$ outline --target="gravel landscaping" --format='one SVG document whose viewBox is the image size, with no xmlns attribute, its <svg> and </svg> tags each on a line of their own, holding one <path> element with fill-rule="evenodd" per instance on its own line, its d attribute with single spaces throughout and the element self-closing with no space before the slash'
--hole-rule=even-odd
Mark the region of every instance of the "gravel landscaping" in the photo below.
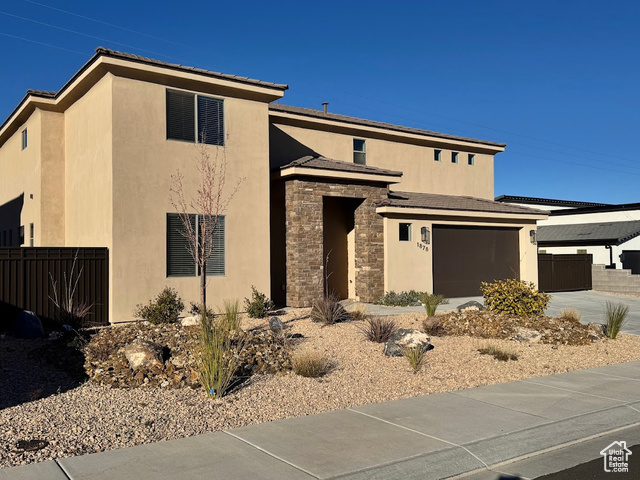
<svg viewBox="0 0 640 480">
<path fill-rule="evenodd" d="M 361 322 L 350 322 L 326 326 L 311 322 L 308 309 L 292 309 L 281 315 L 289 334 L 300 334 L 290 343 L 294 353 L 308 350 L 321 352 L 333 363 L 329 373 L 319 378 L 304 378 L 286 370 L 276 374 L 255 374 L 229 395 L 219 400 L 211 400 L 199 389 L 162 387 L 150 381 L 137 388 L 115 388 L 92 381 L 82 381 L 76 376 L 63 373 L 44 361 L 48 340 L 28 341 L 6 337 L 0 344 L 0 468 L 184 437 L 225 429 L 406 397 L 460 389 L 629 361 L 640 360 L 640 337 L 622 334 L 615 340 L 602 339 L 583 345 L 560 345 L 542 342 L 529 343 L 497 338 L 490 340 L 465 336 L 432 336 L 431 341 L 435 348 L 427 352 L 425 366 L 415 375 L 404 357 L 388 357 L 383 354 L 383 345 L 367 341 L 360 330 Z M 477 352 L 489 343 L 516 353 L 519 360 L 503 362 Z M 425 314 L 409 314 L 394 317 L 401 328 L 421 329 Z M 22 440 L 43 440 L 49 443 L 37 451 L 24 451 Z M 247 330 L 268 322 L 245 319 L 242 326 Z"/>
</svg>

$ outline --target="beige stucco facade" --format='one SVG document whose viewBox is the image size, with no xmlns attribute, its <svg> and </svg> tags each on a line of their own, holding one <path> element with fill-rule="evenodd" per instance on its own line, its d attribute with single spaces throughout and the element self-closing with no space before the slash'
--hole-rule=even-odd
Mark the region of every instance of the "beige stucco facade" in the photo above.
<svg viewBox="0 0 640 480">
<path fill-rule="evenodd" d="M 385 290 L 433 290 L 431 249 L 417 249 L 413 242 L 397 243 L 397 223 L 409 214 L 417 230 L 440 223 L 519 227 L 520 278 L 537 281 L 536 246 L 529 244 L 529 229 L 535 229 L 536 216 L 499 218 L 489 213 L 463 217 L 456 212 L 404 211 L 400 217 L 390 210 L 375 210 L 388 191 L 423 192 L 493 199 L 493 159 L 505 146 L 452 137 L 397 131 L 275 111 L 269 104 L 283 96 L 286 86 L 188 69 L 115 53 L 99 52 L 58 92 L 30 92 L 0 128 L 0 231 L 24 227 L 24 246 L 29 246 L 29 225 L 34 224 L 34 246 L 101 247 L 109 248 L 109 309 L 111 322 L 130 321 L 136 304 L 147 302 L 166 285 L 176 288 L 187 304 L 199 299 L 199 278 L 167 276 L 167 214 L 175 211 L 170 199 L 171 175 L 181 170 L 188 195 L 195 195 L 199 178 L 196 166 L 201 147 L 197 143 L 167 139 L 167 88 L 223 99 L 225 146 L 206 146 L 211 157 L 227 163 L 227 194 L 241 178 L 241 185 L 225 213 L 225 276 L 208 276 L 208 302 L 215 307 L 225 299 L 249 297 L 252 285 L 279 300 L 296 290 L 296 304 L 308 304 L 308 289 L 292 287 L 311 263 L 295 257 L 291 244 L 302 253 L 308 245 L 316 245 L 313 261 L 322 267 L 321 254 L 337 239 L 287 239 L 287 232 L 310 232 L 295 213 L 284 197 L 305 203 L 306 190 L 316 188 L 310 197 L 321 210 L 326 195 L 352 199 L 346 203 L 357 220 L 351 227 L 337 202 L 330 211 L 345 224 L 332 229 L 339 233 L 345 279 L 344 296 L 371 299 Z M 280 172 L 280 167 L 310 152 L 334 160 L 353 163 L 353 138 L 366 140 L 366 165 L 404 173 L 375 175 L 344 171 L 324 171 L 321 180 L 312 176 L 298 181 L 309 172 L 297 167 Z M 315 220 L 319 236 L 331 229 L 331 218 L 323 219 L 322 212 Z M 21 149 L 21 132 L 28 129 L 28 147 Z M 460 153 L 457 165 L 450 161 L 453 151 Z M 291 275 L 291 267 L 297 260 L 299 275 Z M 440 161 L 434 161 L 434 149 L 442 150 Z M 473 166 L 467 163 L 467 154 L 475 154 Z M 355 197 L 366 209 L 351 203 Z M 320 270 L 308 278 L 323 277 Z M 376 239 L 365 238 L 372 231 Z"/>
</svg>

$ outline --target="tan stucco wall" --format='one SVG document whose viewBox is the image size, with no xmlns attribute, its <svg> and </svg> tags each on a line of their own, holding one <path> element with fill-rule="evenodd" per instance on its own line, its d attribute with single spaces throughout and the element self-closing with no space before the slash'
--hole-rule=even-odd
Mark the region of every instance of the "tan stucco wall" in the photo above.
<svg viewBox="0 0 640 480">
<path fill-rule="evenodd" d="M 494 178 L 493 155 L 454 148 L 435 147 L 427 144 L 421 145 L 368 137 L 355 133 L 350 135 L 296 126 L 273 123 L 272 132 L 271 158 L 274 165 L 281 165 L 296 159 L 290 157 L 301 156 L 313 152 L 332 159 L 353 162 L 353 138 L 366 139 L 366 161 L 367 165 L 388 169 L 402 171 L 404 175 L 399 183 L 391 186 L 391 190 L 457 195 L 464 195 L 490 199 L 494 199 Z M 442 150 L 442 161 L 434 161 L 434 148 Z M 459 151 L 458 164 L 451 163 L 451 151 Z M 475 153 L 474 166 L 468 165 L 467 153 Z"/>
<path fill-rule="evenodd" d="M 7 224 L 8 220 L 0 217 L 0 233 L 7 228 L 13 228 L 14 246 L 18 233 L 16 229 L 21 225 L 25 227 L 25 242 L 28 246 L 29 238 L 29 224 L 34 223 L 35 231 L 35 246 L 40 245 L 41 237 L 41 204 L 42 200 L 40 179 L 41 175 L 41 150 L 42 112 L 37 108 L 27 120 L 0 148 L 0 206 L 5 204 L 23 195 L 23 203 L 20 216 L 20 225 Z M 27 129 L 28 143 L 27 148 L 22 150 L 21 133 L 26 128 Z M 29 197 L 33 194 L 33 199 Z"/>
<path fill-rule="evenodd" d="M 42 134 L 41 141 L 41 223 L 40 229 L 41 246 L 65 246 L 65 145 L 64 128 L 65 122 L 63 113 L 41 111 Z M 25 227 L 25 243 L 28 237 L 28 227 Z"/>
<path fill-rule="evenodd" d="M 519 228 L 520 270 L 520 279 L 528 281 L 533 281 L 537 286 L 537 247 L 530 242 L 529 231 L 535 228 L 535 223 L 503 223 L 464 221 L 458 219 L 445 217 L 435 218 L 403 218 L 385 217 L 384 221 L 385 249 L 385 291 L 401 291 L 410 290 L 425 291 L 431 293 L 438 293 L 433 291 L 433 247 L 432 242 L 426 246 L 428 250 L 418 247 L 420 240 L 420 230 L 424 225 L 433 233 L 433 224 L 442 225 L 453 225 Z M 401 242 L 398 238 L 399 223 L 412 223 L 412 240 L 407 242 Z"/>
<path fill-rule="evenodd" d="M 198 178 L 196 167 L 200 147 L 194 144 L 166 139 L 166 86 L 116 76 L 113 81 L 113 239 L 111 254 L 112 264 L 112 322 L 131 320 L 133 310 L 138 303 L 146 303 L 166 285 L 176 288 L 187 305 L 199 299 L 199 277 L 166 278 L 166 213 L 175 212 L 169 196 L 171 177 L 178 168 L 184 173 L 186 189 L 194 195 Z M 242 304 L 243 298 L 250 296 L 252 283 L 260 291 L 270 294 L 268 116 L 267 103 L 225 97 L 225 129 L 227 138 L 225 147 L 208 146 L 211 157 L 227 155 L 227 184 L 230 189 L 241 176 L 245 179 L 226 213 L 226 277 L 208 277 L 208 303 L 216 308 L 226 298 L 238 298 Z"/>
</svg>

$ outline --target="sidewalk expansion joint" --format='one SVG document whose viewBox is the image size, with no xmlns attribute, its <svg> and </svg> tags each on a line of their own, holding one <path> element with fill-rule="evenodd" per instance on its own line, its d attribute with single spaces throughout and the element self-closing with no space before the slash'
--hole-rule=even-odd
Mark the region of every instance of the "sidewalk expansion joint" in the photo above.
<svg viewBox="0 0 640 480">
<path fill-rule="evenodd" d="M 54 462 L 62 472 L 65 476 L 67 479 L 72 480 L 70 476 L 64 468 L 58 461 L 58 459 L 53 459 Z"/>
<path fill-rule="evenodd" d="M 460 448 L 464 450 L 484 465 L 488 467 L 488 466 L 484 461 L 469 450 L 465 447 L 461 445 L 424 433 L 389 421 L 352 409 L 348 409 L 348 410 L 388 424 L 423 436 L 448 444 L 452 446 Z"/>
<path fill-rule="evenodd" d="M 263 448 L 248 441 L 230 432 L 231 431 L 224 430 L 222 432 L 258 450 L 277 460 L 286 464 L 308 475 L 313 478 L 319 479 L 320 477 L 308 471 L 303 468 L 276 455 Z"/>
<path fill-rule="evenodd" d="M 572 393 L 579 394 L 612 401 L 617 402 L 623 405 L 632 402 L 627 402 L 623 400 L 618 399 L 600 395 L 590 393 L 582 391 L 574 390 L 566 388 L 554 386 L 529 380 L 530 379 L 522 379 L 523 382 L 531 384 L 555 389 Z M 640 401 L 639 399 L 635 401 Z"/>
</svg>

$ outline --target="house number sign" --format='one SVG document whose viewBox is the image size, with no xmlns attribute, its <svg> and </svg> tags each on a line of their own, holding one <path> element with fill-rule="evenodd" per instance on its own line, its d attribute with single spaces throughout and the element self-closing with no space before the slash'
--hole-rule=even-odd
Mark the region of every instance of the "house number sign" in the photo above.
<svg viewBox="0 0 640 480">
<path fill-rule="evenodd" d="M 429 250 L 429 247 L 426 245 L 420 242 L 416 242 L 417 246 L 417 247 L 426 252 L 430 251 Z"/>
</svg>

